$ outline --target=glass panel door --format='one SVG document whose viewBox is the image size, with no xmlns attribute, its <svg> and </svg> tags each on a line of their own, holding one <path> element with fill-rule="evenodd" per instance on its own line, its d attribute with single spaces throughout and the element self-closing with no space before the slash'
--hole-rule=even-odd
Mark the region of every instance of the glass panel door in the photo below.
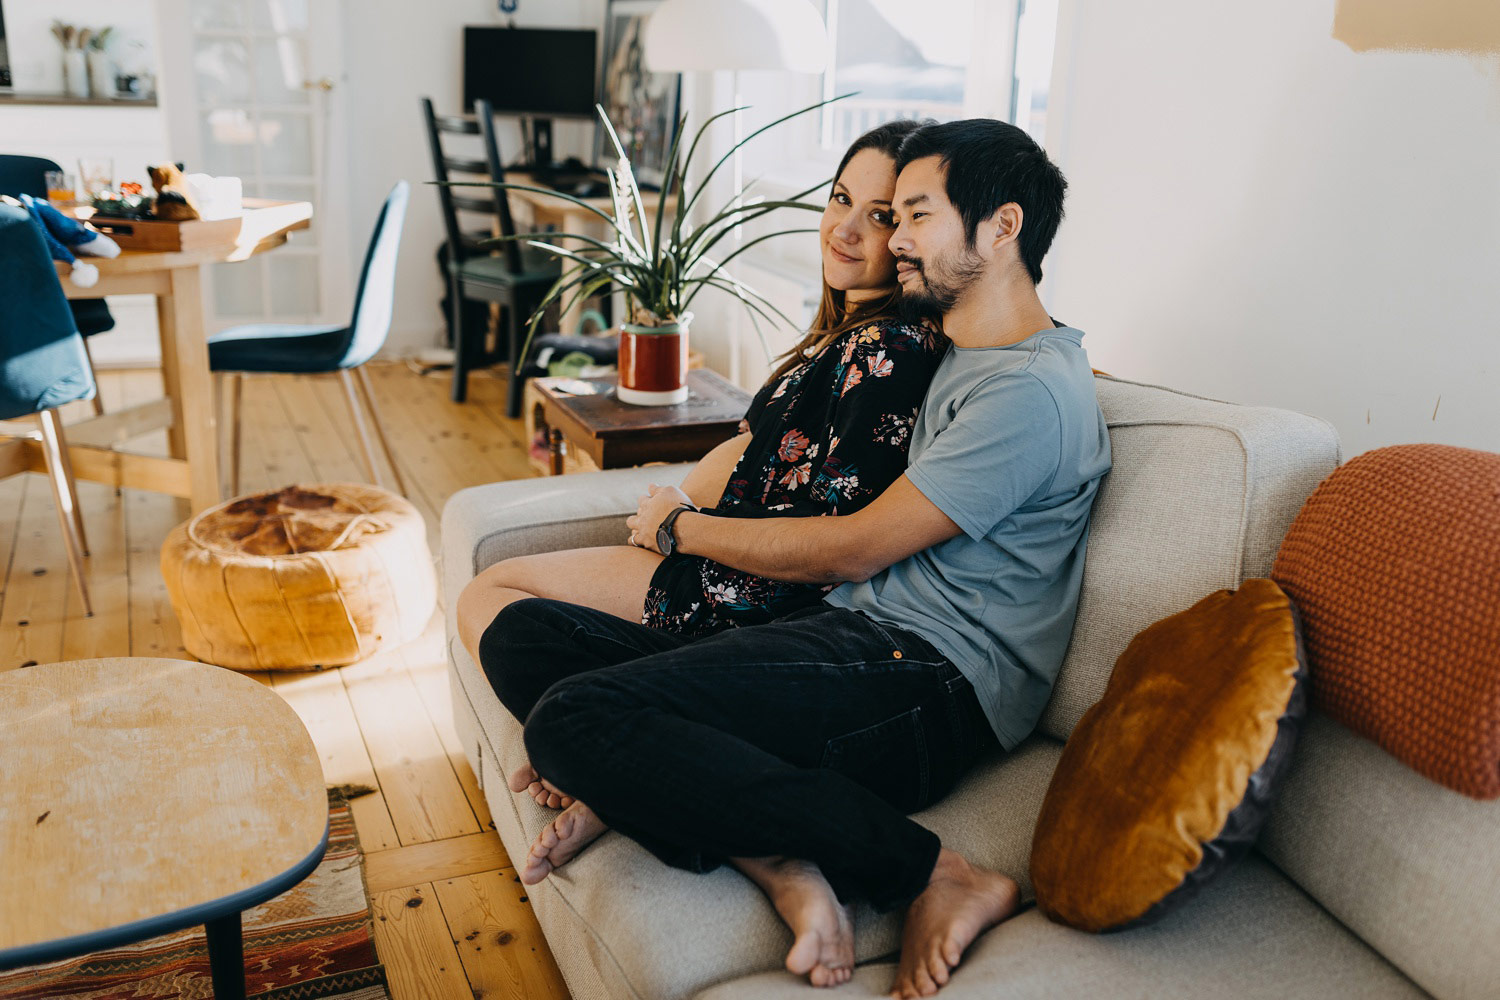
<svg viewBox="0 0 1500 1000">
<path fill-rule="evenodd" d="M 173 91 L 168 114 L 172 143 L 189 171 L 241 177 L 245 198 L 310 201 L 314 206 L 311 229 L 295 232 L 286 246 L 241 262 L 212 265 L 206 284 L 209 332 L 249 322 L 346 323 L 352 310 L 352 270 L 347 238 L 347 206 L 342 204 L 342 185 L 330 181 L 343 176 L 342 56 L 339 49 L 341 0 L 162 0 L 162 18 L 178 36 L 165 44 Z"/>
</svg>

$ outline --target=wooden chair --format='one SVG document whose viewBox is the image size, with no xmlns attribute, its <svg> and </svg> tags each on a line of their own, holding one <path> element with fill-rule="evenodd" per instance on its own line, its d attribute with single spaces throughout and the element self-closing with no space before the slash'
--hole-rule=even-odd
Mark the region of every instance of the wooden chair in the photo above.
<svg viewBox="0 0 1500 1000">
<path fill-rule="evenodd" d="M 429 98 L 422 99 L 440 205 L 449 245 L 448 264 L 454 345 L 453 401 L 466 401 L 468 371 L 504 360 L 509 364 L 507 415 L 520 416 L 523 330 L 539 302 L 561 273 L 557 260 L 510 240 L 494 251 L 479 244 L 486 237 L 516 234 L 506 193 L 500 188 L 452 188 L 447 185 L 454 173 L 465 175 L 462 180 L 505 181 L 490 103 L 476 100 L 474 117 L 437 115 Z M 485 331 L 470 328 L 463 322 L 464 300 L 479 300 L 500 306 L 502 341 L 494 350 L 485 349 Z M 446 155 L 442 147 L 443 134 L 479 135 L 484 149 L 484 159 Z M 489 224 L 482 232 L 466 231 L 460 225 L 459 212 L 486 215 Z"/>
<path fill-rule="evenodd" d="M 84 525 L 58 408 L 66 403 L 93 398 L 97 391 L 91 367 L 45 243 L 26 210 L 0 204 L 0 324 L 0 421 L 35 415 L 40 423 L 40 438 L 69 561 L 86 615 L 93 615 L 81 561 L 88 553 Z"/>
</svg>

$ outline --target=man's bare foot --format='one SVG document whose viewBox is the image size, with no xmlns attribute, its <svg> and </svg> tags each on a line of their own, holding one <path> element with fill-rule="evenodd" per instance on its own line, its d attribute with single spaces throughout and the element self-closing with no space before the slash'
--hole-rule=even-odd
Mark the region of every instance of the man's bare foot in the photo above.
<svg viewBox="0 0 1500 1000">
<path fill-rule="evenodd" d="M 520 874 L 521 881 L 528 885 L 538 883 L 555 869 L 568 862 L 589 844 L 608 830 L 605 823 L 583 803 L 575 801 L 540 832 L 530 849 Z"/>
<path fill-rule="evenodd" d="M 569 807 L 575 801 L 573 797 L 565 795 L 550 783 L 540 777 L 530 764 L 525 764 L 515 770 L 508 780 L 508 785 L 513 792 L 529 794 L 540 806 L 556 809 Z"/>
<path fill-rule="evenodd" d="M 841 985 L 852 977 L 854 962 L 853 930 L 850 916 L 815 863 L 803 859 L 774 858 L 734 858 L 733 863 L 762 888 L 779 914 L 793 932 L 795 940 L 786 958 L 785 967 L 794 974 L 807 976 L 811 984 L 818 987 Z"/>
<path fill-rule="evenodd" d="M 951 970 L 958 965 L 966 948 L 984 931 L 1015 914 L 1021 901 L 1018 883 L 1005 875 L 971 865 L 958 853 L 943 847 L 925 890 L 911 903 L 906 913 L 898 975 L 890 995 L 896 998 L 930 997 L 949 981 Z"/>
</svg>

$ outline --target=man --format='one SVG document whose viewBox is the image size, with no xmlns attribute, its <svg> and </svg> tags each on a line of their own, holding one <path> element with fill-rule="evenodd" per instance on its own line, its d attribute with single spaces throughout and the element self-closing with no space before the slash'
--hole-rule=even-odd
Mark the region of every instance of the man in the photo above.
<svg viewBox="0 0 1500 1000">
<path fill-rule="evenodd" d="M 732 519 L 689 510 L 681 490 L 654 487 L 629 522 L 634 544 L 701 555 L 749 572 L 791 581 L 844 582 L 822 604 L 769 623 L 691 641 L 558 601 L 526 600 L 503 609 L 480 640 L 480 657 L 503 702 L 525 724 L 525 743 L 536 774 L 573 803 L 539 838 L 525 867 L 535 881 L 612 826 L 669 864 L 703 872 L 728 859 L 761 886 L 796 935 L 785 965 L 817 986 L 838 985 L 851 977 L 854 938 L 843 902 L 859 895 L 881 910 L 907 907 L 895 996 L 935 994 L 978 934 L 1016 912 L 1020 890 L 1011 878 L 972 865 L 907 816 L 943 796 L 978 757 L 996 744 L 1009 751 L 1029 734 L 1048 699 L 1076 616 L 1091 504 L 1110 463 L 1109 439 L 1078 330 L 1056 328 L 1036 295 L 1042 260 L 1060 223 L 1065 180 L 1039 147 L 1018 128 L 989 119 L 925 126 L 907 139 L 899 157 L 892 242 L 905 302 L 941 313 L 952 348 L 938 369 L 913 431 L 908 471 L 876 501 L 848 517 Z"/>
</svg>

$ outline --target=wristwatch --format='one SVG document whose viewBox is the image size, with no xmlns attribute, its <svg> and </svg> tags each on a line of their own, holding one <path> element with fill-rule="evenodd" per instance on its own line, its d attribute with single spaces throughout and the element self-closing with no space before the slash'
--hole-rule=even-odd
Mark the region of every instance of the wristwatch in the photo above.
<svg viewBox="0 0 1500 1000">
<path fill-rule="evenodd" d="M 699 508 L 689 504 L 681 504 L 665 517 L 658 528 L 656 537 L 658 549 L 663 556 L 671 556 L 678 545 L 674 530 L 674 522 L 684 511 L 698 512 Z"/>
</svg>

